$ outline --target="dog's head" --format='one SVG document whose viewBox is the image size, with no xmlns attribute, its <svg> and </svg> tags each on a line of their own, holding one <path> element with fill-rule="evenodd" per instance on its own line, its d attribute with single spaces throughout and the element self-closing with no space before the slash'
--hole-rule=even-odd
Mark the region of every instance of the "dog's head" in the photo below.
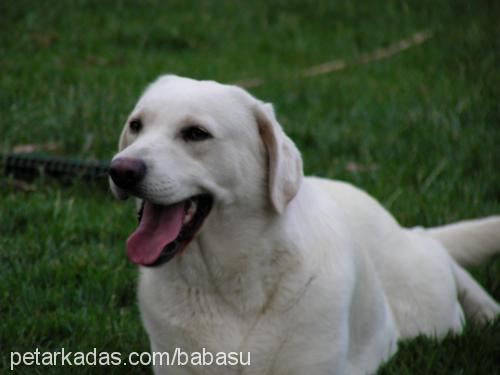
<svg viewBox="0 0 500 375">
<path fill-rule="evenodd" d="M 134 108 L 125 125 L 119 141 L 119 152 L 112 160 L 109 173 L 111 189 L 117 197 L 124 199 L 131 195 L 141 199 L 140 225 L 128 240 L 128 255 L 133 262 L 143 265 L 157 265 L 169 260 L 192 240 L 201 229 L 206 218 L 229 207 L 241 208 L 243 212 L 273 212 L 277 215 L 283 213 L 288 203 L 297 193 L 302 177 L 302 162 L 299 152 L 293 143 L 285 134 L 276 119 L 271 105 L 262 103 L 240 88 L 209 81 L 199 81 L 173 76 L 164 76 L 149 86 Z"/>
</svg>

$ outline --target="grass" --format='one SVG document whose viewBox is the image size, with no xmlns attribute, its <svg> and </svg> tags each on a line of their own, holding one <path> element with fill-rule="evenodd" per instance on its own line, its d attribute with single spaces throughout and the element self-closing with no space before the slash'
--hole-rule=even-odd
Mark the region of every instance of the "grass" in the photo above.
<svg viewBox="0 0 500 375">
<path fill-rule="evenodd" d="M 164 72 L 229 82 L 262 76 L 268 83 L 251 91 L 257 96 L 275 104 L 280 121 L 303 152 L 306 173 L 347 180 L 368 191 L 386 205 L 403 225 L 433 225 L 500 212 L 500 161 L 499 52 L 500 48 L 499 3 L 492 1 L 387 1 L 383 2 L 319 1 L 197 1 L 30 1 L 0 2 L 0 153 L 20 144 L 56 143 L 56 154 L 106 160 L 114 154 L 120 127 L 145 85 Z M 57 350 L 62 347 L 74 351 L 148 351 L 148 342 L 140 322 L 135 293 L 136 269 L 125 260 L 124 241 L 136 223 L 131 205 L 114 201 L 101 183 L 89 184 L 80 181 L 65 186 L 43 177 L 22 188 L 11 178 L 1 175 L 0 218 L 0 373 L 10 368 L 10 351 Z M 422 338 L 403 344 L 400 352 L 379 373 L 384 374 L 494 374 L 500 372 L 500 328 L 498 323 L 486 328 L 468 326 L 464 335 L 439 342 Z M 420 30 L 433 30 L 430 41 L 387 59 L 306 80 L 297 73 L 313 65 L 340 58 L 349 60 L 407 37 Z M 18 367 L 16 373 L 120 373 L 124 370 L 116 367 Z M 500 299 L 500 271 L 498 263 L 472 271 L 490 293 Z M 147 367 L 128 368 L 126 373 L 150 373 Z"/>
</svg>

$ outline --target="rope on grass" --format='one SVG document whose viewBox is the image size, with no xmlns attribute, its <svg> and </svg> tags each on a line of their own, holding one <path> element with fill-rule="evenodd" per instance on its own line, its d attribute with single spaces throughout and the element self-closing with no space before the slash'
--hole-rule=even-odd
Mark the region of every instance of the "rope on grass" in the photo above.
<svg viewBox="0 0 500 375">
<path fill-rule="evenodd" d="M 425 42 L 433 36 L 432 31 L 428 30 L 420 31 L 407 38 L 403 39 L 384 48 L 378 48 L 370 52 L 361 54 L 358 58 L 351 61 L 340 59 L 313 66 L 303 70 L 299 74 L 300 77 L 305 78 L 313 77 L 341 70 L 357 65 L 363 65 L 375 61 L 385 59 L 402 52 L 410 48 L 421 44 Z M 252 78 L 235 82 L 234 84 L 243 88 L 255 88 L 263 85 L 267 82 L 261 78 Z"/>
</svg>

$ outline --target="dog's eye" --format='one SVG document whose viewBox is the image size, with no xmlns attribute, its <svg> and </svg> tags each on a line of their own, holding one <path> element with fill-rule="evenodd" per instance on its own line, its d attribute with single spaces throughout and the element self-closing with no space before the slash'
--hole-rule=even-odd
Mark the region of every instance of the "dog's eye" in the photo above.
<svg viewBox="0 0 500 375">
<path fill-rule="evenodd" d="M 132 133 L 137 133 L 141 131 L 142 127 L 142 121 L 139 119 L 134 119 L 129 122 L 129 127 Z"/>
<path fill-rule="evenodd" d="M 189 142 L 196 142 L 203 141 L 214 137 L 206 130 L 203 128 L 199 126 L 190 126 L 181 130 L 181 135 L 184 141 Z"/>
</svg>

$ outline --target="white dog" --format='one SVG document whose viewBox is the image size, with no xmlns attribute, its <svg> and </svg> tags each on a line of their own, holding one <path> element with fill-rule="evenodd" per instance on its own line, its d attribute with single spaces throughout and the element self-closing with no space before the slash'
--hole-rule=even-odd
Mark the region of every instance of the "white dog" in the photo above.
<svg viewBox="0 0 500 375">
<path fill-rule="evenodd" d="M 461 267 L 479 263 L 500 250 L 500 216 L 429 229 L 400 227 L 393 217 L 373 198 L 347 183 L 303 176 L 300 153 L 277 122 L 271 105 L 263 103 L 238 87 L 165 75 L 147 89 L 130 115 L 119 142 L 120 152 L 113 158 L 110 170 L 112 191 L 119 197 L 136 196 L 141 204 L 139 228 L 128 238 L 128 258 L 140 265 L 139 300 L 143 321 L 150 338 L 152 351 L 173 353 L 177 348 L 187 353 L 206 351 L 250 353 L 251 364 L 221 366 L 154 366 L 156 374 L 371 374 L 396 351 L 398 340 L 424 334 L 440 337 L 449 332 L 460 332 L 466 317 L 482 323 L 494 319 L 500 311 L 499 305 Z"/>
</svg>

